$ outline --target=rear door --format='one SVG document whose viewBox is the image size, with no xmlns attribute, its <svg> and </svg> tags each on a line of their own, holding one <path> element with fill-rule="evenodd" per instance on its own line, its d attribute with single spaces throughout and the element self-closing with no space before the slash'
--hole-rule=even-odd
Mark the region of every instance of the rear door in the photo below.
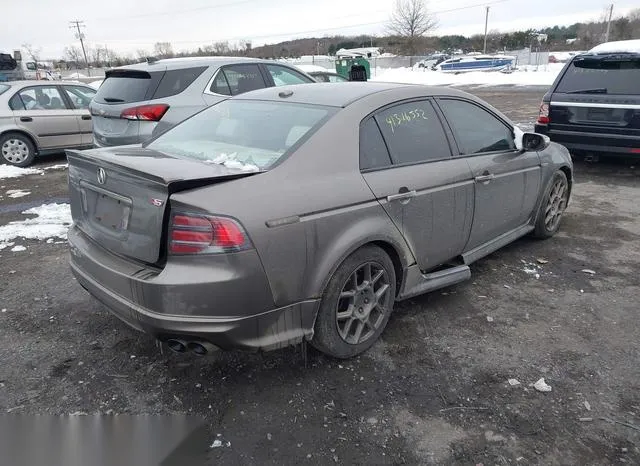
<svg viewBox="0 0 640 466">
<path fill-rule="evenodd" d="M 540 159 L 537 152 L 522 152 L 516 149 L 513 127 L 477 103 L 457 98 L 439 98 L 438 103 L 454 133 L 458 148 L 457 160 L 464 161 L 468 164 L 475 183 L 475 191 L 473 223 L 466 250 L 473 249 L 528 222 L 534 209 L 540 189 L 541 171 Z"/>
<path fill-rule="evenodd" d="M 81 146 L 80 128 L 74 110 L 69 107 L 59 87 L 55 85 L 38 85 L 23 88 L 11 98 L 10 103 L 16 124 L 37 137 L 39 149 L 44 150 Z"/>
<path fill-rule="evenodd" d="M 89 111 L 89 105 L 96 93 L 96 90 L 85 86 L 63 85 L 62 88 L 67 99 L 67 104 L 74 109 L 74 113 L 79 126 L 82 145 L 91 145 L 93 141 L 92 122 L 92 117 Z"/>
<path fill-rule="evenodd" d="M 407 240 L 422 270 L 432 269 L 448 261 L 461 253 L 467 240 L 471 224 L 473 185 L 468 165 L 464 160 L 452 158 L 448 137 L 430 100 L 418 100 L 405 102 L 384 108 L 362 123 L 360 133 L 360 163 L 364 178 L 383 207 Z"/>
<path fill-rule="evenodd" d="M 140 125 L 147 122 L 136 119 L 121 118 L 123 111 L 142 104 L 151 99 L 159 84 L 165 70 L 150 71 L 127 69 L 115 69 L 107 72 L 104 80 L 90 105 L 90 111 L 93 118 L 93 130 L 96 144 L 100 146 L 110 146 L 140 143 Z"/>
<path fill-rule="evenodd" d="M 574 148 L 587 150 L 595 145 L 603 147 L 611 146 L 619 148 L 623 152 L 636 150 L 640 153 L 640 54 L 606 54 L 602 55 L 577 57 L 570 63 L 555 89 L 550 104 L 550 115 L 549 131 L 552 138 L 556 136 L 559 141 L 569 144 Z"/>
</svg>

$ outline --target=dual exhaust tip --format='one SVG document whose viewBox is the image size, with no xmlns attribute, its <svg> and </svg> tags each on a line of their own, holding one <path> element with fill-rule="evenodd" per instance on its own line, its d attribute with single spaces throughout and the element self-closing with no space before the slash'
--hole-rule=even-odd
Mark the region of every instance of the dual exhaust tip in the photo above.
<svg viewBox="0 0 640 466">
<path fill-rule="evenodd" d="M 210 343 L 203 341 L 187 341 L 176 339 L 170 339 L 166 341 L 166 343 L 169 349 L 176 353 L 185 353 L 190 351 L 199 356 L 203 356 L 209 353 L 217 351 L 218 347 Z"/>
</svg>

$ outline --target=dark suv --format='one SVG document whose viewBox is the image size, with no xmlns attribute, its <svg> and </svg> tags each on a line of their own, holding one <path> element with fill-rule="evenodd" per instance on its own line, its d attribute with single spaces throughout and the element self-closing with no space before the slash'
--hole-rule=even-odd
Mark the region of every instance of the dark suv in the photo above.
<svg viewBox="0 0 640 466">
<path fill-rule="evenodd" d="M 316 82 L 313 78 L 296 68 L 275 61 L 233 57 L 194 57 L 154 60 L 144 63 L 120 67 L 107 71 L 105 77 L 90 105 L 90 110 L 93 120 L 93 144 L 98 147 L 123 145 L 140 143 L 188 118 L 206 107 L 238 94 L 266 87 Z"/>
<path fill-rule="evenodd" d="M 565 66 L 542 101 L 535 131 L 549 136 L 551 140 L 567 147 L 574 156 L 591 156 L 600 154 L 640 156 L 640 41 L 621 41 L 603 44 L 586 53 L 574 56 Z"/>
</svg>

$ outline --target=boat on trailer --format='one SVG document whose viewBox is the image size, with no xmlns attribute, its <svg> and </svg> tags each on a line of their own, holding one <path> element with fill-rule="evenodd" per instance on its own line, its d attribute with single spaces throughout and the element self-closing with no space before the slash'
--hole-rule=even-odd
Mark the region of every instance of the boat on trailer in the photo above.
<svg viewBox="0 0 640 466">
<path fill-rule="evenodd" d="M 505 55 L 469 55 L 471 56 L 456 57 L 443 61 L 436 66 L 436 70 L 449 73 L 458 73 L 476 71 L 509 71 L 515 66 L 516 57 Z"/>
</svg>

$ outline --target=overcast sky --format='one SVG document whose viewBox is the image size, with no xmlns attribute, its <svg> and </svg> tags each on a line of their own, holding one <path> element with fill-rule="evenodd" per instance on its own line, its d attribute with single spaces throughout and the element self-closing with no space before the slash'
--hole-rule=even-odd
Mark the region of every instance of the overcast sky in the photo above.
<svg viewBox="0 0 640 466">
<path fill-rule="evenodd" d="M 62 57 L 64 47 L 79 43 L 69 25 L 69 20 L 84 20 L 86 27 L 83 31 L 89 46 L 96 44 L 105 45 L 123 54 L 134 54 L 137 49 L 151 50 L 156 41 L 170 41 L 175 51 L 192 49 L 220 40 L 238 41 L 250 40 L 255 46 L 300 37 L 361 33 L 374 35 L 383 33 L 386 21 L 393 7 L 393 0 L 226 0 L 65 0 L 63 4 L 49 0 L 2 0 L 0 11 L 4 20 L 0 29 L 0 52 L 10 53 L 25 42 L 41 49 L 41 59 Z M 506 31 L 571 23 L 599 18 L 607 7 L 605 0 L 470 0 L 431 0 L 428 5 L 438 18 L 439 27 L 435 34 L 458 34 L 469 35 L 484 32 L 484 5 L 490 5 L 489 28 Z M 615 1 L 614 16 L 624 13 L 639 4 L 637 0 Z"/>
</svg>

